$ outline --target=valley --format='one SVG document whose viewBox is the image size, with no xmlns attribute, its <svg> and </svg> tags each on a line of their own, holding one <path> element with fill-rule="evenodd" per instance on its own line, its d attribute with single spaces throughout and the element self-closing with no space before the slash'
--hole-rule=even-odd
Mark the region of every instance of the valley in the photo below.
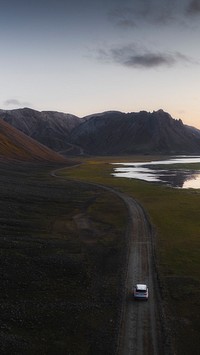
<svg viewBox="0 0 200 355">
<path fill-rule="evenodd" d="M 107 156 L 109 149 L 101 156 L 93 156 L 95 149 L 114 147 L 124 152 L 119 136 L 113 141 L 101 131 L 102 143 L 95 139 L 97 125 L 108 127 L 101 116 L 89 117 L 83 122 L 75 119 L 76 128 L 85 126 L 93 154 L 87 155 L 88 151 L 79 139 L 78 145 L 64 134 L 65 144 L 59 143 L 63 155 L 57 153 L 54 143 L 59 141 L 54 129 L 47 130 L 55 151 L 4 121 L 0 121 L 1 138 L 0 147 L 1 221 L 0 225 L 1 247 L 1 277 L 0 314 L 1 318 L 0 347 L 4 354 L 16 353 L 22 355 L 39 353 L 58 354 L 124 354 L 133 350 L 139 354 L 143 352 L 187 354 L 191 351 L 195 354 L 199 348 L 199 294 L 200 290 L 199 257 L 199 189 L 176 190 L 160 184 L 112 176 L 113 168 L 111 163 L 124 162 L 147 162 L 164 159 L 164 155 L 150 155 L 149 145 L 145 146 L 145 155 L 126 155 Z M 154 121 L 160 128 L 155 133 L 161 138 L 165 123 L 176 131 L 174 138 L 180 134 L 185 151 L 198 151 L 199 133 L 190 128 L 186 129 L 182 122 L 174 120 L 161 111 L 145 118 L 145 122 L 151 127 Z M 137 281 L 137 273 L 150 285 L 150 299 L 144 308 L 130 299 L 132 284 Z M 192 169 L 198 172 L 200 166 L 196 162 L 193 167 L 186 163 L 184 167 L 188 172 Z M 52 116 L 62 122 L 67 117 L 56 113 Z M 111 112 L 109 122 L 116 122 L 116 113 Z M 124 122 L 133 124 L 133 116 L 127 121 L 122 114 Z M 118 113 L 119 131 L 121 126 L 121 113 Z M 96 131 L 91 141 L 91 126 Z M 144 146 L 136 144 L 139 151 Z M 145 238 L 141 244 L 138 238 Z M 131 135 L 133 144 L 137 143 Z M 133 336 L 127 338 L 129 331 Z M 70 115 L 71 123 L 75 120 Z M 139 120 L 144 123 L 144 117 Z"/>
</svg>

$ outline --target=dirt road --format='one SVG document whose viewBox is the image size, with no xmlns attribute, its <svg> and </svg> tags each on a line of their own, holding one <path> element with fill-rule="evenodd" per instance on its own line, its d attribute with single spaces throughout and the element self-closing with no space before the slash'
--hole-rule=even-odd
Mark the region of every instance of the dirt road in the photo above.
<svg viewBox="0 0 200 355">
<path fill-rule="evenodd" d="M 165 325 L 163 324 L 164 320 L 161 316 L 161 307 L 154 260 L 152 228 L 144 211 L 140 205 L 132 198 L 123 193 L 117 191 L 108 187 L 100 186 L 118 195 L 125 203 L 128 209 L 129 215 L 129 222 L 127 232 L 127 239 L 129 243 L 127 262 L 127 273 L 125 285 L 124 299 L 122 312 L 121 329 L 119 336 L 119 343 L 117 355 L 168 355 L 172 353 L 169 350 L 169 345 L 166 346 L 166 341 L 164 333 Z M 148 285 L 149 289 L 149 297 L 148 301 L 142 301 L 134 300 L 132 292 L 134 283 L 144 283 Z"/>
<path fill-rule="evenodd" d="M 161 306 L 159 302 L 159 291 L 157 283 L 156 272 L 154 267 L 153 250 L 152 229 L 148 220 L 141 206 L 132 198 L 112 188 L 101 185 L 90 183 L 94 185 L 116 194 L 122 199 L 127 207 L 129 214 L 129 222 L 127 230 L 127 240 L 129 241 L 127 261 L 127 269 L 124 294 L 124 300 L 122 310 L 121 327 L 117 352 L 117 355 L 166 355 L 171 354 L 164 345 L 163 326 L 161 322 Z M 148 285 L 149 289 L 149 297 L 148 301 L 137 301 L 133 299 L 132 291 L 134 283 L 144 283 Z M 56 170 L 51 174 L 56 177 Z"/>
<path fill-rule="evenodd" d="M 156 279 L 153 261 L 151 228 L 142 209 L 132 198 L 122 195 L 122 197 L 127 205 L 129 210 L 129 214 L 130 218 L 128 231 L 129 235 L 129 251 L 127 272 L 126 287 L 123 313 L 122 316 L 122 325 L 118 355 L 152 355 L 164 354 L 165 352 L 162 345 L 160 317 L 158 304 Z M 137 301 L 133 299 L 132 293 L 133 285 L 136 283 L 144 283 L 148 285 L 149 289 L 149 301 Z"/>
</svg>

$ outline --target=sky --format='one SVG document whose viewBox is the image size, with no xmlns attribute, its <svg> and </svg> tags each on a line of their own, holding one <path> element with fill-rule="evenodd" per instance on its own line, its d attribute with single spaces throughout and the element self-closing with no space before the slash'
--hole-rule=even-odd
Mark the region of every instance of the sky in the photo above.
<svg viewBox="0 0 200 355">
<path fill-rule="evenodd" d="M 0 92 L 0 109 L 10 109 L 29 107 L 36 110 L 50 110 L 74 114 L 81 117 L 98 112 L 113 110 L 125 112 L 137 112 L 143 110 L 151 112 L 161 109 L 169 113 L 173 118 L 180 119 L 186 124 L 200 128 L 200 4 L 200 0 L 33 0 L 0 0 L 0 77 L 1 81 Z"/>
</svg>

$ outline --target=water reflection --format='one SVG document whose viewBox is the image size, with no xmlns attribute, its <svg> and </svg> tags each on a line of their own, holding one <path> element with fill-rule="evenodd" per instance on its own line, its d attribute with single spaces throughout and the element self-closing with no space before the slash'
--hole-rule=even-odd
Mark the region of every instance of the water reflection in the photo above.
<svg viewBox="0 0 200 355">
<path fill-rule="evenodd" d="M 163 165 L 175 164 L 192 163 L 200 163 L 200 157 L 183 157 L 178 157 L 172 158 L 168 160 L 156 161 L 145 163 L 144 162 L 138 163 L 115 163 L 112 165 L 120 165 L 120 167 L 116 167 L 112 175 L 116 177 L 123 177 L 131 179 L 137 179 L 165 184 L 177 188 L 193 188 L 200 189 L 200 170 L 192 170 L 188 169 L 176 168 L 171 169 L 163 168 Z"/>
</svg>

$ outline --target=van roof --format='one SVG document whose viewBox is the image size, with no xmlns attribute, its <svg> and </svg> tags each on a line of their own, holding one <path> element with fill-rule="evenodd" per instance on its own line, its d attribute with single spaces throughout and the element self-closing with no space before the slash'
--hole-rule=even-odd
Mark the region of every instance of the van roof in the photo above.
<svg viewBox="0 0 200 355">
<path fill-rule="evenodd" d="M 137 284 L 136 287 L 138 290 L 147 290 L 147 285 L 143 284 Z"/>
</svg>

